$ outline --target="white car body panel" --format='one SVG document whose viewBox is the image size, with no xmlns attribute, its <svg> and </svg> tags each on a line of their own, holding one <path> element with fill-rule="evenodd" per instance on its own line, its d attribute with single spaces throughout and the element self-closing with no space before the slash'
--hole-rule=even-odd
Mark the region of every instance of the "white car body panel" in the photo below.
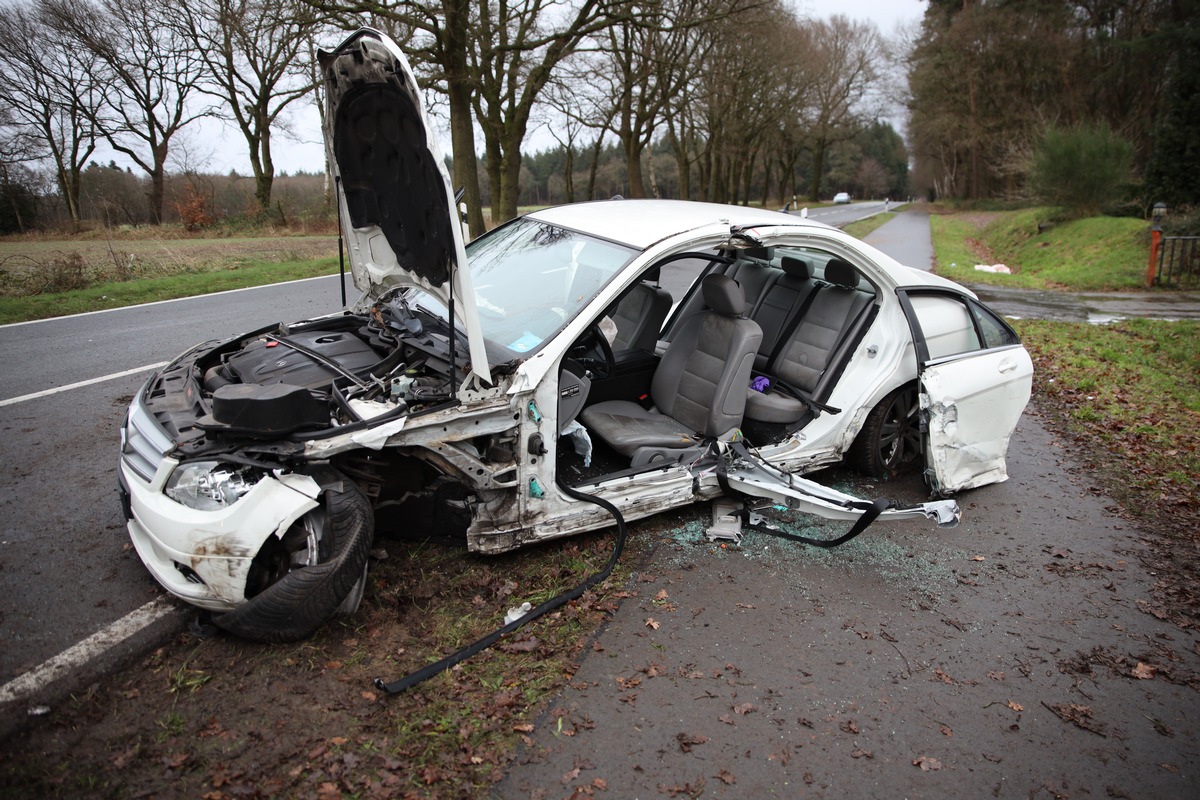
<svg viewBox="0 0 1200 800">
<path fill-rule="evenodd" d="M 374 296 L 397 286 L 414 286 L 425 290 L 449 307 L 454 297 L 455 316 L 467 333 L 473 372 L 486 383 L 491 377 L 475 304 L 475 294 L 467 264 L 462 227 L 457 217 L 458 209 L 447 169 L 420 98 L 420 90 L 406 56 L 392 40 L 363 28 L 342 47 L 355 43 L 365 55 L 389 64 L 403 83 L 402 91 L 407 91 L 416 101 L 412 110 L 417 119 L 402 119 L 397 132 L 377 131 L 378 137 L 396 137 L 414 149 L 426 151 L 414 157 L 431 164 L 441 178 L 439 189 L 444 195 L 438 202 L 418 211 L 427 214 L 450 214 L 450 219 L 443 229 L 452 237 L 448 281 L 436 285 L 401 262 L 379 225 L 353 226 L 341 164 L 335 145 L 334 129 L 338 108 L 333 95 L 327 91 L 325 122 L 326 155 L 335 182 L 340 217 L 344 222 L 350 263 L 356 287 Z M 424 216 L 418 215 L 407 226 L 408 235 L 419 235 Z M 340 50 L 323 55 L 323 65 L 329 70 Z M 377 90 L 391 88 L 373 84 Z"/>
<path fill-rule="evenodd" d="M 269 536 L 281 536 L 295 521 L 318 505 L 316 484 L 307 476 L 266 477 L 235 504 L 218 511 L 202 511 L 186 508 L 158 491 L 152 491 L 124 462 L 120 467 L 131 492 L 132 518 L 126 523 L 134 547 L 157 581 L 174 595 L 196 606 L 214 611 L 227 611 L 244 602 L 246 582 L 251 562 Z M 205 583 L 190 582 L 177 567 L 177 563 L 194 570 Z M 178 463 L 168 459 L 164 464 L 165 475 Z"/>
<path fill-rule="evenodd" d="M 1007 480 L 1005 456 L 1010 438 L 1031 394 L 1032 361 L 1024 347 L 1011 347 L 974 353 L 927 365 L 921 376 L 921 404 L 928 414 L 929 468 L 934 472 L 934 487 L 941 492 L 956 492 Z"/>
</svg>

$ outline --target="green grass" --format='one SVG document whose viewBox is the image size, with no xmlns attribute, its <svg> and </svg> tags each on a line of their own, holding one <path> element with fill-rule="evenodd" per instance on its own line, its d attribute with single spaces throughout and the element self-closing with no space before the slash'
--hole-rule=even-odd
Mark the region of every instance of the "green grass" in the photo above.
<svg viewBox="0 0 1200 800">
<path fill-rule="evenodd" d="M 1130 320 L 1108 325 L 1022 320 L 1012 322 L 1036 360 L 1035 393 L 1086 444 L 1098 470 L 1108 478 L 1109 489 L 1133 511 L 1154 518 L 1156 528 L 1172 520 L 1197 530 L 1200 509 L 1195 501 L 1200 489 L 1200 449 L 1195 432 L 1200 428 L 1200 323 L 1193 321 Z"/>
<path fill-rule="evenodd" d="M 132 305 L 276 283 L 337 273 L 337 258 L 320 258 L 295 261 L 271 262 L 252 262 L 243 266 L 217 271 L 184 273 L 123 281 L 110 281 L 75 290 L 34 295 L 0 297 L 0 324 L 46 318 Z"/>
<path fill-rule="evenodd" d="M 857 238 L 862 239 L 895 217 L 897 213 L 891 212 L 885 212 L 854 222 L 850 223 L 842 227 L 843 231 Z"/>
<path fill-rule="evenodd" d="M 1063 289 L 1081 291 L 1105 291 L 1143 288 L 1148 254 L 1148 223 L 1132 218 L 1098 217 L 1054 223 L 1055 211 L 1046 207 L 1013 211 L 985 213 L 935 214 L 931 218 L 938 274 L 960 281 L 1041 289 Z M 975 271 L 975 264 L 1003 263 L 1013 271 L 1011 275 Z"/>
</svg>

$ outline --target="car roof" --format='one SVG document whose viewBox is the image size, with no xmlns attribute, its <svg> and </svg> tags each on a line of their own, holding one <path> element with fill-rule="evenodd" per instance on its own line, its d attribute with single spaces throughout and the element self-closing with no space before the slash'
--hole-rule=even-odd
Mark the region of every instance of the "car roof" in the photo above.
<svg viewBox="0 0 1200 800">
<path fill-rule="evenodd" d="M 616 199 L 558 206 L 530 213 L 528 218 L 550 223 L 642 249 L 673 235 L 715 224 L 751 227 L 770 225 L 789 225 L 828 228 L 823 224 L 776 211 L 740 206 L 677 200 L 639 199 Z"/>
</svg>

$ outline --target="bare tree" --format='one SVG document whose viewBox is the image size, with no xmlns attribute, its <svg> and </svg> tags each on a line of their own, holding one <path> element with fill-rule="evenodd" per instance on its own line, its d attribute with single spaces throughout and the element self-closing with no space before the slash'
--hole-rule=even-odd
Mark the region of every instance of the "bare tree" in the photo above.
<svg viewBox="0 0 1200 800">
<path fill-rule="evenodd" d="M 60 194 L 72 223 L 77 226 L 80 220 L 80 174 L 95 149 L 97 136 L 93 123 L 101 97 L 99 89 L 102 82 L 96 59 L 86 52 L 82 54 L 53 36 L 35 10 L 7 3 L 0 7 L 0 65 L 5 77 L 0 83 L 0 107 L 4 111 L 0 128 L 4 129 L 6 163 L 47 160 L 51 163 Z"/>
<path fill-rule="evenodd" d="M 453 181 L 465 189 L 468 208 L 468 224 L 473 237 L 487 230 L 483 220 L 471 96 L 477 84 L 468 66 L 468 48 L 475 47 L 474 4 L 468 0 L 444 0 L 440 2 L 392 4 L 384 0 L 303 0 L 326 21 L 351 28 L 354 20 L 365 20 L 383 28 L 405 48 L 425 88 L 435 87 L 444 92 L 448 100 L 453 159 Z"/>
<path fill-rule="evenodd" d="M 854 22 L 841 15 L 836 15 L 828 21 L 813 22 L 811 40 L 814 69 L 811 117 L 806 122 L 807 136 L 812 155 L 812 171 L 809 193 L 810 200 L 818 201 L 826 152 L 831 144 L 853 138 L 878 114 L 872 94 L 878 75 L 875 65 L 882 52 L 882 43 L 877 30 L 872 23 Z"/>
<path fill-rule="evenodd" d="M 102 64 L 109 78 L 102 105 L 93 121 L 113 148 L 127 156 L 150 177 L 148 197 L 151 223 L 160 224 L 162 219 L 166 165 L 173 137 L 186 125 L 211 111 L 207 108 L 193 110 L 190 102 L 204 69 L 200 55 L 174 23 L 178 11 L 153 0 L 107 0 L 103 6 L 87 0 L 39 0 L 48 21 L 56 30 L 93 55 Z"/>
<path fill-rule="evenodd" d="M 603 29 L 613 19 L 633 12 L 628 0 L 576 0 L 570 4 L 554 0 L 449 0 L 392 4 L 378 0 L 306 0 L 310 5 L 332 16 L 357 13 L 392 22 L 412 34 L 403 44 L 422 70 L 426 86 L 435 86 L 447 93 L 454 161 L 454 180 L 467 188 L 470 230 L 474 235 L 483 231 L 474 136 L 476 120 L 483 135 L 492 200 L 492 219 L 505 219 L 516 214 L 521 163 L 521 147 L 530 123 L 533 108 L 558 64 L 573 53 L 585 38 Z"/>
<path fill-rule="evenodd" d="M 604 60 L 596 66 L 592 79 L 600 87 L 611 106 L 612 128 L 624 151 L 630 196 L 637 197 L 647 196 L 642 156 L 662 130 L 674 102 L 688 90 L 688 86 L 706 66 L 707 56 L 716 39 L 711 34 L 747 12 L 753 12 L 776 3 L 772 0 L 661 0 L 638 6 L 635 14 L 614 19 L 596 39 Z M 652 157 L 645 165 L 653 171 Z"/>
<path fill-rule="evenodd" d="M 246 142 L 255 184 L 255 194 L 260 214 L 270 210 L 275 167 L 272 157 L 272 130 L 281 128 L 287 108 L 313 90 L 313 80 L 309 63 L 311 38 L 317 24 L 307 6 L 298 0 L 193 0 L 182 5 L 182 31 L 203 62 L 207 80 L 198 87 L 224 101 L 217 115 L 235 123 Z"/>
</svg>

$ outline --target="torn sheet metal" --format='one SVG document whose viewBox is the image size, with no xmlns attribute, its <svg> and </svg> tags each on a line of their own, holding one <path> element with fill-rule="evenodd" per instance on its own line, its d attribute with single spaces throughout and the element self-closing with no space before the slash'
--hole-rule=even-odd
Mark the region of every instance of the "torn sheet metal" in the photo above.
<svg viewBox="0 0 1200 800">
<path fill-rule="evenodd" d="M 722 457 L 728 459 L 725 478 L 730 488 L 743 494 L 768 499 L 794 510 L 801 511 L 830 519 L 857 520 L 870 504 L 861 499 L 809 480 L 784 472 L 749 454 L 739 455 L 733 451 L 727 451 Z M 940 528 L 956 527 L 961 517 L 961 511 L 954 500 L 936 500 L 905 507 L 890 507 L 879 514 L 879 520 L 897 520 L 923 517 L 934 520 Z"/>
</svg>

